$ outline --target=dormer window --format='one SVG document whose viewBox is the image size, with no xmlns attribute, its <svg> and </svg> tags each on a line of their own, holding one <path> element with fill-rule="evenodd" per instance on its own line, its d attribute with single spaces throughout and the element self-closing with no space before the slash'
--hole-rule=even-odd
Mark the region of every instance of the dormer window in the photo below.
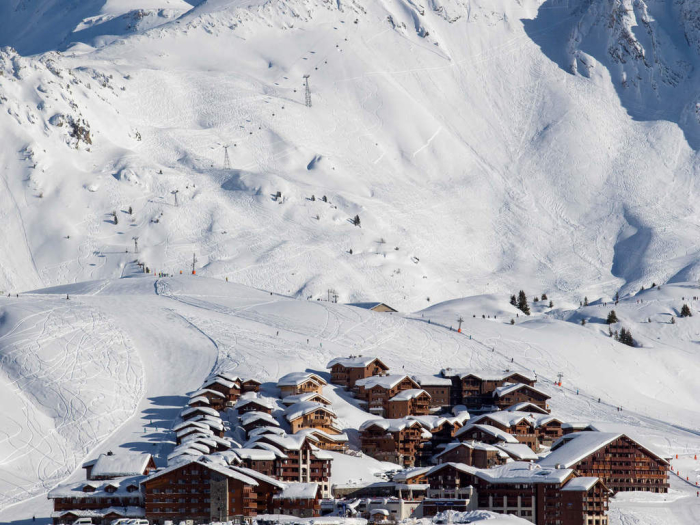
<svg viewBox="0 0 700 525">
<path fill-rule="evenodd" d="M 96 491 L 95 487 L 90 485 L 84 485 L 82 489 L 82 491 L 86 493 L 91 493 Z"/>
<path fill-rule="evenodd" d="M 109 485 L 105 487 L 105 492 L 110 493 L 114 493 L 117 491 L 117 487 L 113 485 Z"/>
<path fill-rule="evenodd" d="M 138 491 L 138 486 L 131 484 L 133 485 L 128 485 L 126 488 L 127 492 L 132 493 Z"/>
</svg>

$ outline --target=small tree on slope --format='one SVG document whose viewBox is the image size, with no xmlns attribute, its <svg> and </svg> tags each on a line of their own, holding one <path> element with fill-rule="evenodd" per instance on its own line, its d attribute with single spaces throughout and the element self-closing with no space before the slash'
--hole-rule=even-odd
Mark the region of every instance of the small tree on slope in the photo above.
<svg viewBox="0 0 700 525">
<path fill-rule="evenodd" d="M 680 313 L 680 317 L 688 317 L 692 316 L 692 314 L 688 305 L 686 304 L 684 304 L 682 308 Z"/>
<path fill-rule="evenodd" d="M 618 322 L 618 319 L 614 310 L 611 310 L 608 315 L 607 318 L 606 323 L 609 324 L 613 324 Z"/>
<path fill-rule="evenodd" d="M 530 311 L 525 292 L 521 289 L 518 296 L 518 303 L 517 307 L 526 315 L 530 315 Z"/>
</svg>

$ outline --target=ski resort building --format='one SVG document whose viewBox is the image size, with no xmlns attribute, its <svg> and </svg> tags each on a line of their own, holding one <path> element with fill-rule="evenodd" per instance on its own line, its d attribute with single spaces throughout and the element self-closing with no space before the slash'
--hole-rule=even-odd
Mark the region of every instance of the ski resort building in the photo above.
<svg viewBox="0 0 700 525">
<path fill-rule="evenodd" d="M 320 486 L 316 483 L 295 483 L 286 485 L 288 486 L 273 497 L 273 513 L 304 518 L 319 517 L 321 510 L 321 493 Z"/>
<path fill-rule="evenodd" d="M 424 460 L 425 453 L 423 449 L 426 443 L 429 443 L 432 434 L 424 428 L 418 420 L 404 419 L 393 419 L 370 420 L 363 423 L 360 428 L 361 449 L 364 453 L 379 460 L 398 463 L 407 467 L 419 464 Z"/>
<path fill-rule="evenodd" d="M 389 407 L 389 401 L 400 393 L 406 390 L 420 390 L 419 385 L 407 375 L 388 375 L 370 377 L 356 381 L 357 393 L 357 397 L 367 404 L 367 410 L 373 414 L 383 416 L 388 413 Z"/>
<path fill-rule="evenodd" d="M 458 463 L 479 468 L 490 468 L 504 464 L 511 456 L 504 451 L 494 446 L 474 441 L 464 441 L 451 443 L 444 447 L 434 457 L 435 462 L 439 464 L 446 463 Z"/>
<path fill-rule="evenodd" d="M 452 381 L 448 378 L 429 375 L 415 375 L 410 377 L 424 390 L 430 395 L 430 408 L 439 408 L 451 405 L 451 399 Z"/>
<path fill-rule="evenodd" d="M 241 382 L 242 393 L 254 392 L 257 393 L 260 392 L 261 382 L 255 379 L 246 379 Z"/>
<path fill-rule="evenodd" d="M 147 475 L 156 469 L 154 460 L 151 454 L 138 453 L 129 451 L 120 451 L 116 454 L 110 451 L 95 459 L 82 464 L 87 480 L 106 480 L 129 477 Z"/>
<path fill-rule="evenodd" d="M 395 313 L 399 311 L 389 306 L 384 303 L 378 302 L 364 302 L 362 303 L 349 303 L 348 306 L 352 306 L 369 310 L 377 312 L 388 313 Z"/>
<path fill-rule="evenodd" d="M 250 412 L 259 412 L 271 415 L 273 409 L 275 405 L 275 401 L 270 398 L 263 397 L 256 393 L 247 393 L 240 396 L 233 408 L 241 415 Z"/>
<path fill-rule="evenodd" d="M 309 393 L 323 394 L 323 386 L 327 384 L 325 380 L 316 374 L 305 372 L 294 372 L 286 375 L 279 379 L 277 385 L 281 392 L 283 397 Z"/>
<path fill-rule="evenodd" d="M 583 431 L 563 436 L 552 445 L 552 452 L 538 463 L 544 468 L 554 468 L 558 466 L 574 469 L 581 475 L 599 477 L 613 492 L 642 491 L 666 493 L 669 487 L 668 473 L 670 464 L 666 458 L 634 440 L 624 434 L 615 433 Z"/>
<path fill-rule="evenodd" d="M 520 442 L 529 446 L 533 451 L 537 452 L 541 446 L 549 446 L 563 435 L 562 421 L 554 417 L 548 415 L 515 411 L 500 411 L 475 417 L 471 422 L 486 425 L 490 425 L 515 436 Z"/>
<path fill-rule="evenodd" d="M 313 429 L 320 430 L 328 434 L 339 434 L 343 431 L 338 427 L 336 420 L 336 415 L 333 409 L 329 406 L 311 401 L 303 401 L 305 402 L 296 403 L 287 408 L 285 412 L 285 418 L 289 422 L 292 433 L 296 433 L 303 429 Z"/>
<path fill-rule="evenodd" d="M 95 525 L 108 525 L 112 520 L 120 518 L 141 518 L 145 517 L 144 499 L 140 489 L 140 483 L 144 476 L 135 476 L 96 480 L 88 480 L 60 485 L 48 492 L 48 499 L 53 501 L 52 519 L 54 524 L 65 523 L 70 523 L 79 518 L 90 518 Z"/>
<path fill-rule="evenodd" d="M 502 410 L 506 409 L 514 405 L 522 403 L 528 403 L 533 404 L 549 412 L 548 403 L 550 396 L 533 386 L 521 383 L 507 383 L 495 389 L 493 393 L 493 405 Z"/>
<path fill-rule="evenodd" d="M 419 416 L 424 415 L 428 415 L 430 411 L 430 403 L 431 397 L 425 390 L 419 389 L 409 389 L 402 391 L 388 401 L 387 405 L 387 417 L 391 419 L 397 419 L 412 415 Z"/>
<path fill-rule="evenodd" d="M 461 441 L 477 441 L 493 445 L 500 443 L 510 443 L 515 444 L 519 443 L 518 439 L 513 435 L 498 428 L 490 425 L 475 424 L 472 423 L 462 428 L 456 433 L 455 437 Z"/>
<path fill-rule="evenodd" d="M 354 388 L 357 381 L 366 378 L 379 375 L 387 375 L 389 367 L 376 357 L 352 356 L 345 358 L 335 358 L 328 363 L 326 368 L 331 370 L 331 382 L 349 388 Z"/>
<path fill-rule="evenodd" d="M 449 378 L 452 382 L 451 393 L 451 405 L 457 405 L 462 404 L 471 410 L 479 407 L 493 405 L 493 394 L 496 389 L 508 383 L 521 384 L 532 386 L 536 383 L 536 378 L 523 373 L 507 371 L 501 372 L 485 372 L 468 370 L 464 371 L 449 369 L 445 369 L 440 372 L 443 377 Z"/>
<path fill-rule="evenodd" d="M 219 392 L 225 396 L 227 402 L 235 402 L 242 393 L 241 383 L 239 378 L 222 373 L 218 373 L 210 376 L 204 381 L 199 390 L 211 390 Z"/>
</svg>

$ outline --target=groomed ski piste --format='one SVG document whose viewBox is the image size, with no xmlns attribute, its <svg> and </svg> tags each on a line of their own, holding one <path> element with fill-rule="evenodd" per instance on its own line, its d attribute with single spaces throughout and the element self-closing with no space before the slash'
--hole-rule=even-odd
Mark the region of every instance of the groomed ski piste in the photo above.
<svg viewBox="0 0 700 525">
<path fill-rule="evenodd" d="M 533 315 L 526 318 L 508 303 L 508 296 L 481 296 L 447 302 L 413 314 L 379 313 L 347 305 L 297 299 L 224 281 L 189 275 L 163 278 L 135 274 L 129 278 L 78 283 L 0 298 L 0 341 L 3 411 L 0 476 L 0 522 L 20 523 L 35 516 L 44 522 L 52 509 L 44 493 L 60 481 L 82 478 L 81 462 L 103 451 L 124 449 L 150 452 L 161 466 L 175 442 L 169 430 L 188 397 L 211 371 L 223 370 L 264 381 L 263 389 L 273 389 L 278 378 L 288 372 L 310 370 L 327 376 L 326 365 L 332 358 L 358 353 L 378 356 L 395 371 L 431 375 L 446 367 L 526 370 L 537 374 L 539 387 L 551 396 L 552 413 L 570 421 L 590 421 L 607 430 L 619 430 L 673 457 L 672 464 L 682 477 L 671 473 L 671 491 L 663 496 L 644 493 L 618 494 L 611 502 L 611 524 L 697 524 L 700 506 L 695 483 L 700 480 L 700 463 L 693 458 L 700 452 L 700 354 L 697 350 L 700 315 L 669 322 L 678 311 L 700 288 L 694 283 L 667 285 L 624 298 L 614 307 L 622 326 L 629 328 L 640 347 L 632 348 L 611 340 L 604 320 L 611 305 L 568 309 L 551 309 L 533 305 Z M 335 452 L 331 483 L 347 483 L 376 479 L 375 474 L 397 466 Z M 352 445 L 358 446 L 356 428 L 371 415 L 359 409 L 345 391 L 328 384 L 323 393 L 332 401 L 340 427 L 348 429 Z M 455 330 L 458 316 L 465 318 L 461 334 Z M 562 387 L 555 385 L 559 371 L 564 374 Z"/>
</svg>

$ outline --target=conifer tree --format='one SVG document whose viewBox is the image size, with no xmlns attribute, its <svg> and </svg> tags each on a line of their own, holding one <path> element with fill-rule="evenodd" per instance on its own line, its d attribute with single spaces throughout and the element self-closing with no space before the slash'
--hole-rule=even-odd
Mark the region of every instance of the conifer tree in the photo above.
<svg viewBox="0 0 700 525">
<path fill-rule="evenodd" d="M 554 304 L 553 306 L 553 302 L 551 299 L 549 302 L 549 308 L 553 308 Z"/>
<path fill-rule="evenodd" d="M 606 323 L 609 324 L 613 324 L 618 322 L 618 319 L 614 310 L 611 310 L 608 315 L 607 318 Z"/>
<path fill-rule="evenodd" d="M 588 305 L 588 300 L 587 296 L 585 297 L 584 298 L 583 306 L 588 306 L 589 304 Z"/>
<path fill-rule="evenodd" d="M 586 321 L 585 318 L 582 318 L 581 321 L 581 325 L 584 326 L 586 325 Z"/>
<path fill-rule="evenodd" d="M 686 304 L 684 304 L 681 310 L 680 315 L 682 317 L 688 317 L 692 316 L 692 314 L 688 305 Z"/>
<path fill-rule="evenodd" d="M 516 307 L 517 307 L 517 300 L 515 295 L 511 295 L 510 300 L 510 304 Z"/>
<path fill-rule="evenodd" d="M 524 291 L 522 290 L 521 289 L 518 295 L 518 304 L 517 306 L 521 311 L 527 315 L 530 315 L 530 309 L 528 304 L 526 295 Z"/>
<path fill-rule="evenodd" d="M 544 292 L 541 296 L 541 300 L 544 301 L 548 300 L 548 298 L 546 294 Z"/>
</svg>

